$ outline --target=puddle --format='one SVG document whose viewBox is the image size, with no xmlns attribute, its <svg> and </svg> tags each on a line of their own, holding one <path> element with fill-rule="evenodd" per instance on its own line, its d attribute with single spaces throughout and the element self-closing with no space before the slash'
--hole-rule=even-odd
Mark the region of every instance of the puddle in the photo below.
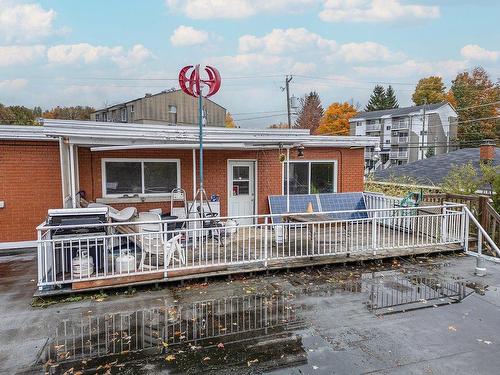
<svg viewBox="0 0 500 375">
<path fill-rule="evenodd" d="M 38 359 L 38 366 L 43 366 L 48 373 L 62 374 L 68 371 L 86 373 L 142 373 L 158 372 L 183 374 L 188 373 L 215 372 L 219 374 L 232 373 L 260 373 L 279 368 L 289 368 L 308 364 L 308 351 L 302 341 L 301 331 L 315 324 L 314 312 L 320 304 L 328 300 L 334 302 L 324 308 L 327 314 L 333 314 L 340 304 L 352 304 L 354 314 L 367 314 L 374 319 L 378 316 L 405 312 L 425 308 L 434 308 L 459 302 L 475 291 L 461 281 L 443 280 L 420 273 L 409 274 L 397 271 L 363 273 L 349 280 L 303 285 L 294 285 L 290 291 L 272 294 L 256 294 L 207 300 L 184 304 L 172 304 L 167 301 L 138 310 L 98 314 L 87 313 L 61 320 Z"/>
</svg>

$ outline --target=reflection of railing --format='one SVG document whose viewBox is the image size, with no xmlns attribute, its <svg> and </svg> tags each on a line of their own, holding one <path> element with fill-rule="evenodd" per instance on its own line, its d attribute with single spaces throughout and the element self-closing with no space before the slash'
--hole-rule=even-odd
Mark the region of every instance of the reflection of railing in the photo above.
<svg viewBox="0 0 500 375">
<path fill-rule="evenodd" d="M 389 313 L 434 306 L 455 302 L 459 302 L 466 297 L 468 293 L 464 282 L 449 282 L 426 276 L 413 275 L 415 276 L 396 276 L 380 278 L 377 282 L 371 284 L 370 288 L 369 307 L 372 310 L 384 313 Z"/>
<path fill-rule="evenodd" d="M 240 342 L 257 338 L 261 341 L 268 335 L 284 332 L 302 326 L 302 320 L 297 317 L 297 308 L 283 295 L 264 296 L 259 294 L 240 297 L 234 297 L 196 302 L 191 305 L 164 306 L 129 312 L 112 313 L 101 315 L 85 315 L 75 320 L 64 320 L 57 326 L 55 335 L 40 359 L 40 363 L 55 362 L 61 363 L 80 361 L 84 359 L 100 358 L 130 352 L 136 352 L 148 350 L 147 355 L 159 355 L 178 345 L 214 345 L 212 339 L 228 345 L 234 342 Z"/>
</svg>

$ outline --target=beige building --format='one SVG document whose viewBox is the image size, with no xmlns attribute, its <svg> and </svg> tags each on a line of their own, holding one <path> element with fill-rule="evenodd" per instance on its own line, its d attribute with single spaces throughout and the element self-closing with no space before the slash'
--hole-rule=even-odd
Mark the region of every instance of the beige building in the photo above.
<svg viewBox="0 0 500 375">
<path fill-rule="evenodd" d="M 108 122 L 118 122 L 160 124 L 198 125 L 198 99 L 190 96 L 179 90 L 169 90 L 154 94 L 147 94 L 143 97 L 126 102 L 113 105 L 99 110 L 91 114 L 91 121 Z M 226 114 L 226 109 L 209 99 L 204 99 L 203 105 L 207 118 L 207 126 L 219 126 L 223 127 Z"/>
</svg>

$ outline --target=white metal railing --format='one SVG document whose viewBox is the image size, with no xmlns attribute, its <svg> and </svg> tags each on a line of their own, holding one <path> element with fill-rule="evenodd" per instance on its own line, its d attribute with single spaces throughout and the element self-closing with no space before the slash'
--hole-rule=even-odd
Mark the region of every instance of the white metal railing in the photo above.
<svg viewBox="0 0 500 375">
<path fill-rule="evenodd" d="M 401 121 L 396 121 L 392 123 L 392 130 L 404 129 L 408 129 L 409 127 L 409 121 L 407 120 L 403 120 Z"/>
<path fill-rule="evenodd" d="M 366 130 L 367 132 L 374 131 L 380 131 L 381 129 L 381 124 L 379 123 L 375 124 L 367 124 L 366 126 Z"/>
<path fill-rule="evenodd" d="M 391 151 L 389 155 L 390 158 L 393 159 L 404 159 L 408 158 L 408 151 Z"/>
<path fill-rule="evenodd" d="M 173 221 L 156 221 L 101 224 L 106 228 L 103 234 L 80 234 L 61 238 L 53 235 L 58 228 L 43 224 L 38 227 L 38 288 L 103 279 L 152 274 L 151 278 L 169 278 L 169 272 L 190 270 L 194 273 L 247 265 L 265 268 L 271 261 L 285 266 L 287 260 L 291 259 L 361 253 L 373 253 L 398 249 L 464 243 L 464 231 L 463 227 L 465 212 L 462 205 L 436 206 L 421 208 L 397 208 L 393 197 L 366 196 L 368 209 L 364 210 L 336 211 L 323 213 L 325 219 L 297 223 L 284 220 L 286 215 L 261 215 L 220 218 L 216 221 L 205 219 L 181 219 Z M 79 230 L 95 228 L 94 224 L 78 226 Z M 235 226 L 227 224 L 235 221 L 246 223 Z"/>
<path fill-rule="evenodd" d="M 408 143 L 409 139 L 409 137 L 407 136 L 398 136 L 394 137 L 391 137 L 391 144 L 404 143 Z"/>
</svg>

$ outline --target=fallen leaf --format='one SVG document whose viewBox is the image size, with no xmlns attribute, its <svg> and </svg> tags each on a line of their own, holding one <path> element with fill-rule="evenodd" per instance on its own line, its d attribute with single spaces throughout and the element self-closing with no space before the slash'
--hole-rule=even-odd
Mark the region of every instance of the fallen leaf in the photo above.
<svg viewBox="0 0 500 375">
<path fill-rule="evenodd" d="M 255 363 L 259 362 L 259 361 L 258 359 L 254 359 L 254 360 L 247 361 L 247 365 L 248 367 Z"/>
<path fill-rule="evenodd" d="M 175 360 L 175 355 L 169 354 L 171 355 L 166 356 L 165 359 L 166 361 L 170 362 Z"/>
<path fill-rule="evenodd" d="M 457 331 L 457 329 L 453 326 L 450 325 L 448 328 L 450 331 Z"/>
</svg>

